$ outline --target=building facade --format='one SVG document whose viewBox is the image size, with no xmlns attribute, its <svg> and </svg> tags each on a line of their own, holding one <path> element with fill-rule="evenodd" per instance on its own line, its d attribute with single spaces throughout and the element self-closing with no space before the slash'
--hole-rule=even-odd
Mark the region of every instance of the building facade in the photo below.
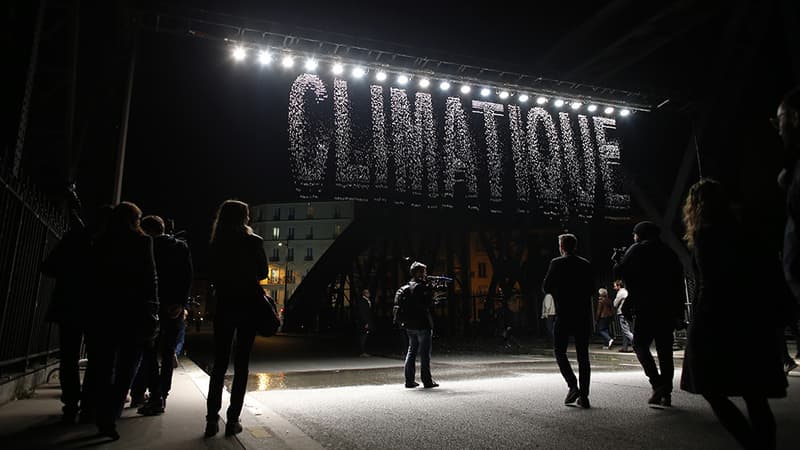
<svg viewBox="0 0 800 450">
<path fill-rule="evenodd" d="M 280 310 L 314 264 L 333 242 L 354 219 L 354 205 L 352 201 L 329 201 L 320 202 L 271 203 L 252 206 L 251 213 L 253 230 L 264 239 L 264 247 L 268 260 L 268 277 L 261 283 L 266 292 L 275 299 Z"/>
</svg>

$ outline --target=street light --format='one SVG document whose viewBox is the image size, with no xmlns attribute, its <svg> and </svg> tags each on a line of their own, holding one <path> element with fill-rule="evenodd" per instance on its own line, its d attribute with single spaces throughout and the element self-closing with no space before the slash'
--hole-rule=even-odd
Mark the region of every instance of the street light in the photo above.
<svg viewBox="0 0 800 450">
<path fill-rule="evenodd" d="M 284 307 L 286 307 L 288 298 L 288 275 L 289 255 L 288 238 L 285 242 L 287 251 L 286 254 L 286 261 L 284 271 L 284 300 L 283 298 Z M 278 247 L 284 246 L 284 242 L 282 241 L 278 243 Z"/>
</svg>

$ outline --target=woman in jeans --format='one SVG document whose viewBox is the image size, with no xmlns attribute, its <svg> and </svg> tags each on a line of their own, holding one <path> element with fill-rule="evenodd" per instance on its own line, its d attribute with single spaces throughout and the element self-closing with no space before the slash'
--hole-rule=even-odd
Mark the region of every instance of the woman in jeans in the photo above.
<svg viewBox="0 0 800 450">
<path fill-rule="evenodd" d="M 247 204 L 236 200 L 226 200 L 219 208 L 213 225 L 210 247 L 211 277 L 217 301 L 217 308 L 214 324 L 214 360 L 207 399 L 207 420 L 205 436 L 209 437 L 218 433 L 219 410 L 221 409 L 224 378 L 229 362 L 235 332 L 236 338 L 233 348 L 234 364 L 234 375 L 225 430 L 226 437 L 243 431 L 239 419 L 243 405 L 248 375 L 249 358 L 256 334 L 256 325 L 252 319 L 258 301 L 263 300 L 263 291 L 258 282 L 267 277 L 267 260 L 263 248 L 263 240 L 249 228 L 249 209 Z"/>
</svg>

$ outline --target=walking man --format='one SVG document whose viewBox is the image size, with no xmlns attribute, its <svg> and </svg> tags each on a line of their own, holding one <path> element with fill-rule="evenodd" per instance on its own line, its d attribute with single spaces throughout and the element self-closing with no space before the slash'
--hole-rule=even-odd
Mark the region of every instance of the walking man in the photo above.
<svg viewBox="0 0 800 450">
<path fill-rule="evenodd" d="M 623 306 L 628 296 L 628 292 L 622 280 L 616 280 L 614 283 L 614 288 L 617 292 L 613 304 L 623 337 L 623 345 L 618 351 L 622 353 L 627 353 L 632 352 L 631 347 L 633 340 L 633 334 L 631 331 L 630 325 L 622 311 Z"/>
<path fill-rule="evenodd" d="M 634 242 L 614 268 L 617 277 L 623 280 L 629 292 L 622 309 L 626 319 L 633 318 L 633 348 L 654 391 L 647 403 L 653 405 L 671 406 L 671 394 L 673 386 L 674 367 L 673 356 L 673 332 L 677 323 L 682 322 L 684 315 L 683 267 L 674 251 L 659 239 L 660 228 L 652 222 L 645 221 L 635 225 L 633 233 Z M 658 368 L 650 351 L 650 347 L 654 340 L 659 361 Z"/>
<path fill-rule="evenodd" d="M 358 329 L 359 347 L 359 353 L 361 357 L 367 357 L 371 356 L 366 352 L 366 344 L 368 336 L 372 331 L 372 314 L 371 310 L 372 302 L 370 299 L 370 291 L 367 289 L 363 289 L 361 298 L 358 301 L 356 307 L 356 325 Z"/>
<path fill-rule="evenodd" d="M 569 388 L 565 401 L 567 405 L 577 402 L 579 407 L 590 408 L 589 396 L 590 368 L 588 352 L 589 339 L 592 333 L 593 322 L 591 298 L 594 290 L 593 274 L 590 262 L 586 259 L 576 255 L 577 239 L 573 234 L 563 234 L 557 237 L 561 256 L 552 260 L 544 279 L 542 289 L 545 294 L 551 293 L 555 302 L 556 316 L 554 327 L 554 354 L 560 370 Z M 577 380 L 566 354 L 570 335 L 574 337 L 579 369 L 579 377 Z"/>
</svg>

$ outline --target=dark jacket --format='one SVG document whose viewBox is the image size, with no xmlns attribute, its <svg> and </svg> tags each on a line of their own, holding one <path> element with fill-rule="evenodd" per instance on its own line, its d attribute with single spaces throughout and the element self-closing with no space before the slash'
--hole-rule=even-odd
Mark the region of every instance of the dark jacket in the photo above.
<svg viewBox="0 0 800 450">
<path fill-rule="evenodd" d="M 169 235 L 160 235 L 153 237 L 154 254 L 158 279 L 158 288 L 159 300 L 163 309 L 173 305 L 179 304 L 186 307 L 193 277 L 191 256 L 186 243 Z"/>
<path fill-rule="evenodd" d="M 433 329 L 433 318 L 431 312 L 433 291 L 426 283 L 422 283 L 412 279 L 398 290 L 395 296 L 395 307 L 399 309 L 399 315 L 398 320 L 404 328 L 415 330 L 420 330 Z"/>
<path fill-rule="evenodd" d="M 88 308 L 93 290 L 90 285 L 93 281 L 91 250 L 91 238 L 89 230 L 81 227 L 68 230 L 42 263 L 41 273 L 56 280 L 46 318 L 50 321 L 60 323 L 69 323 L 76 324 L 87 321 L 91 312 Z"/>
<path fill-rule="evenodd" d="M 370 302 L 362 296 L 358 298 L 356 308 L 356 316 L 355 320 L 356 324 L 359 328 L 367 328 L 371 329 L 373 327 L 372 320 L 372 315 L 371 311 Z"/>
<path fill-rule="evenodd" d="M 217 303 L 217 315 L 223 315 L 229 312 L 246 312 L 253 302 L 262 300 L 263 292 L 259 281 L 267 277 L 268 265 L 266 255 L 263 248 L 263 240 L 260 236 L 253 234 L 242 234 L 231 236 L 220 236 L 210 245 L 211 279 L 214 286 Z"/>
<path fill-rule="evenodd" d="M 658 239 L 638 241 L 630 247 L 621 260 L 614 268 L 616 278 L 623 280 L 629 293 L 623 308 L 623 312 L 628 318 L 635 314 L 640 322 L 674 324 L 678 320 L 683 319 L 685 299 L 685 288 L 683 274 L 683 267 L 674 251 Z"/>
<path fill-rule="evenodd" d="M 590 332 L 592 325 L 592 307 L 591 300 L 594 290 L 594 284 L 591 263 L 586 259 L 576 255 L 565 255 L 560 257 L 552 259 L 543 281 L 542 290 L 545 294 L 550 293 L 553 297 L 555 305 L 557 321 L 563 325 L 567 324 L 580 327 L 575 329 L 582 331 Z"/>
<path fill-rule="evenodd" d="M 759 266 L 765 265 L 765 260 L 753 261 L 746 249 L 742 235 L 733 225 L 700 228 L 696 234 L 693 256 L 696 268 L 696 290 L 688 332 L 681 382 L 681 388 L 692 393 L 705 394 L 713 393 L 728 396 L 755 395 L 771 397 L 785 397 L 787 382 L 784 374 L 780 352 L 781 344 L 774 319 L 770 317 L 776 309 L 770 306 L 778 301 L 771 288 L 772 281 L 761 277 Z M 749 334 L 758 338 L 731 341 L 731 329 L 747 323 Z"/>
</svg>

